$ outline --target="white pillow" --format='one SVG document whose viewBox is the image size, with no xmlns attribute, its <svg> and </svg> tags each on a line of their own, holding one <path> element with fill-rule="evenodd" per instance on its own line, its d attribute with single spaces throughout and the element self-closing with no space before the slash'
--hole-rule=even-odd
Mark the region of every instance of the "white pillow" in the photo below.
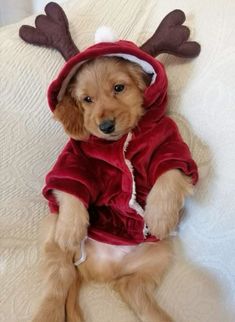
<svg viewBox="0 0 235 322">
<path fill-rule="evenodd" d="M 200 57 L 194 60 L 188 61 L 166 56 L 160 59 L 165 63 L 169 79 L 169 103 L 170 113 L 177 122 L 200 168 L 201 180 L 197 187 L 195 197 L 186 203 L 186 217 L 180 227 L 179 239 L 175 243 L 177 254 L 176 263 L 167 276 L 157 295 L 159 301 L 177 321 L 186 322 L 234 322 L 233 305 L 235 301 L 234 269 L 235 265 L 235 200 L 235 151 L 234 147 L 235 121 L 235 93 L 234 89 L 235 55 L 234 33 L 235 27 L 235 3 L 231 1 L 226 4 L 221 0 L 197 2 L 193 0 L 143 1 L 69 0 L 65 7 L 71 26 L 71 32 L 76 43 L 82 49 L 93 43 L 95 31 L 100 25 L 109 25 L 123 38 L 142 43 L 151 35 L 162 18 L 173 9 L 180 8 L 186 12 L 188 24 L 194 31 L 192 37 L 202 43 L 202 51 Z M 38 242 L 39 222 L 47 212 L 47 205 L 41 194 L 45 176 L 66 141 L 66 137 L 59 125 L 53 121 L 46 100 L 46 93 L 48 85 L 62 66 L 64 60 L 54 51 L 25 44 L 18 36 L 19 26 L 24 23 L 33 24 L 33 17 L 18 24 L 0 29 L 0 75 L 1 79 L 0 122 L 1 159 L 0 164 L 1 191 L 0 234 L 0 282 L 1 288 L 0 321 L 28 322 L 40 291 L 40 280 L 38 274 L 39 247 Z M 81 299 L 87 321 L 96 322 L 137 321 L 134 316 L 121 301 L 114 291 L 105 286 L 93 285 L 83 290 Z"/>
</svg>

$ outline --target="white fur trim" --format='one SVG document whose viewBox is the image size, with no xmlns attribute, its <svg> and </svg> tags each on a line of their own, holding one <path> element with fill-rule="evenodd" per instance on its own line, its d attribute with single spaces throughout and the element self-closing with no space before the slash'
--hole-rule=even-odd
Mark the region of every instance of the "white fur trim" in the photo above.
<svg viewBox="0 0 235 322">
<path fill-rule="evenodd" d="M 132 194 L 129 203 L 130 208 L 134 209 L 141 217 L 144 217 L 144 211 L 142 207 L 139 204 L 136 199 L 136 187 L 135 180 L 133 172 L 133 167 L 130 161 L 131 160 L 126 159 L 125 154 L 125 153 L 132 138 L 132 134 L 133 133 L 129 132 L 125 142 L 124 145 L 123 149 L 124 159 L 127 166 L 131 174 L 132 178 Z M 146 224 L 145 224 L 143 229 L 143 233 L 144 237 L 146 237 L 148 233 L 148 229 Z"/>
<path fill-rule="evenodd" d="M 146 223 L 145 223 L 143 231 L 144 236 L 146 237 L 149 233 L 149 229 Z"/>
<path fill-rule="evenodd" d="M 118 37 L 117 36 L 113 31 L 112 29 L 106 26 L 103 26 L 98 28 L 95 34 L 95 42 L 96 44 L 102 42 L 114 42 L 118 41 Z"/>
<path fill-rule="evenodd" d="M 155 82 L 157 75 L 151 64 L 150 64 L 147 62 L 136 57 L 136 56 L 124 53 L 117 53 L 113 54 L 108 54 L 104 56 L 115 57 L 121 57 L 127 60 L 135 63 L 141 66 L 144 71 L 149 74 L 153 74 L 151 82 L 151 84 Z"/>
<path fill-rule="evenodd" d="M 157 77 L 157 75 L 152 65 L 145 61 L 140 59 L 133 55 L 122 53 L 117 53 L 113 54 L 108 54 L 103 56 L 116 57 L 121 57 L 132 62 L 136 63 L 142 67 L 144 71 L 150 74 L 153 74 L 151 84 L 154 83 Z M 75 65 L 70 71 L 63 82 L 57 97 L 58 102 L 60 102 L 62 99 L 65 93 L 69 83 L 72 78 L 76 73 L 81 65 L 85 63 L 87 61 L 85 60 Z"/>
</svg>

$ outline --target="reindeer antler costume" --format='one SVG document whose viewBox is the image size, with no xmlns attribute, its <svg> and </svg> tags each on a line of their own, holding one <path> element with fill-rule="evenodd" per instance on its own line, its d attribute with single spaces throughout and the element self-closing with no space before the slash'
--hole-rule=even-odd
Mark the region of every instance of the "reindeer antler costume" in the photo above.
<svg viewBox="0 0 235 322">
<path fill-rule="evenodd" d="M 55 3 L 51 2 L 46 5 L 45 10 L 46 15 L 40 15 L 36 17 L 35 22 L 36 28 L 25 25 L 20 28 L 20 37 L 25 41 L 31 44 L 53 48 L 59 51 L 66 61 L 78 54 L 79 52 L 71 37 L 69 30 L 69 26 L 67 18 L 61 7 Z M 151 38 L 144 43 L 140 48 L 147 53 L 154 57 L 155 57 L 162 53 L 167 53 L 186 58 L 193 58 L 199 55 L 200 51 L 200 46 L 197 42 L 187 41 L 191 32 L 188 27 L 182 25 L 186 18 L 184 13 L 180 10 L 174 10 L 165 17 Z"/>
<path fill-rule="evenodd" d="M 189 58 L 197 56 L 200 51 L 200 44 L 188 41 L 190 30 L 181 24 L 186 20 L 183 11 L 177 10 L 170 13 L 165 17 L 152 37 L 139 48 L 131 42 L 122 40 L 114 42 L 104 42 L 93 45 L 80 53 L 71 38 L 67 19 L 65 14 L 58 4 L 50 3 L 45 8 L 46 15 L 39 15 L 35 21 L 36 28 L 28 26 L 22 26 L 20 30 L 21 38 L 32 44 L 54 48 L 61 53 L 67 62 L 57 77 L 50 86 L 48 92 L 48 99 L 51 110 L 55 110 L 58 103 L 62 98 L 71 79 L 83 63 L 98 56 L 118 56 L 141 65 L 144 70 L 152 76 L 152 82 L 146 89 L 144 95 L 144 106 L 146 112 L 135 129 L 117 141 L 108 141 L 91 136 L 87 141 L 81 141 L 70 139 L 51 171 L 47 176 L 46 185 L 43 191 L 44 195 L 49 201 L 49 205 L 52 212 L 58 212 L 58 206 L 52 190 L 61 190 L 77 196 L 89 210 L 90 216 L 89 237 L 105 243 L 131 245 L 156 240 L 154 236 L 147 234 L 143 216 L 146 199 L 148 193 L 159 176 L 165 171 L 175 168 L 181 169 L 185 174 L 192 177 L 192 182 L 196 183 L 198 176 L 196 164 L 192 159 L 189 149 L 182 139 L 175 123 L 165 115 L 167 94 L 167 80 L 164 68 L 154 57 L 162 53 L 169 53 L 177 56 Z"/>
</svg>

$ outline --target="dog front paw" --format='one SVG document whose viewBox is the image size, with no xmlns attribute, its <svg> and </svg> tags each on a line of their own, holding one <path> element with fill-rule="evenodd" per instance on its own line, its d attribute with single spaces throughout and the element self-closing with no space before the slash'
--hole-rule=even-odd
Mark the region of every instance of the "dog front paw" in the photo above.
<svg viewBox="0 0 235 322">
<path fill-rule="evenodd" d="M 55 233 L 55 241 L 63 251 L 76 251 L 80 246 L 81 241 L 85 238 L 86 232 L 84 228 L 83 230 L 85 231 L 80 230 L 82 229 L 76 226 L 77 225 L 73 226 L 69 225 L 61 220 L 62 221 L 58 220 Z"/>
<path fill-rule="evenodd" d="M 144 217 L 147 225 L 151 234 L 155 236 L 161 240 L 167 238 L 172 231 L 176 228 L 179 222 L 180 216 L 180 212 L 177 210 L 165 213 L 166 212 L 159 212 L 156 207 L 152 206 L 146 208 Z"/>
<path fill-rule="evenodd" d="M 191 179 L 187 177 L 178 170 L 174 169 L 168 171 L 160 176 L 155 183 L 147 197 L 144 217 L 147 224 L 151 233 L 158 238 L 163 239 L 167 237 L 177 226 L 179 222 L 182 213 L 181 211 L 184 204 L 184 200 L 186 196 L 192 194 L 193 189 L 192 188 Z"/>
</svg>

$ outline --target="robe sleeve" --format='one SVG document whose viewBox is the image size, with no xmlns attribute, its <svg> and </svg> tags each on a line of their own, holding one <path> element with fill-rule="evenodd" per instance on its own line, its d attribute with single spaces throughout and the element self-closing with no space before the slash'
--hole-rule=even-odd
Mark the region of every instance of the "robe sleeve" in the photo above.
<svg viewBox="0 0 235 322">
<path fill-rule="evenodd" d="M 95 190 L 94 177 L 90 171 L 88 171 L 89 167 L 85 158 L 77 156 L 69 152 L 63 152 L 61 156 L 60 156 L 52 169 L 46 177 L 46 184 L 43 190 L 44 197 L 48 200 L 49 208 L 52 213 L 59 213 L 59 207 L 56 199 L 53 193 L 53 190 L 57 190 L 65 192 L 73 195 L 82 201 L 85 207 L 88 208 L 89 206 L 95 198 Z"/>
<path fill-rule="evenodd" d="M 174 121 L 167 117 L 166 116 L 165 122 L 164 137 L 161 143 L 152 155 L 152 156 L 149 168 L 149 182 L 152 187 L 160 175 L 169 170 L 174 169 L 178 169 L 182 171 L 186 175 L 192 177 L 192 183 L 195 184 L 198 180 L 198 171 L 197 166 L 195 162 L 192 158 L 189 148 L 185 142 L 184 142 Z"/>
</svg>

